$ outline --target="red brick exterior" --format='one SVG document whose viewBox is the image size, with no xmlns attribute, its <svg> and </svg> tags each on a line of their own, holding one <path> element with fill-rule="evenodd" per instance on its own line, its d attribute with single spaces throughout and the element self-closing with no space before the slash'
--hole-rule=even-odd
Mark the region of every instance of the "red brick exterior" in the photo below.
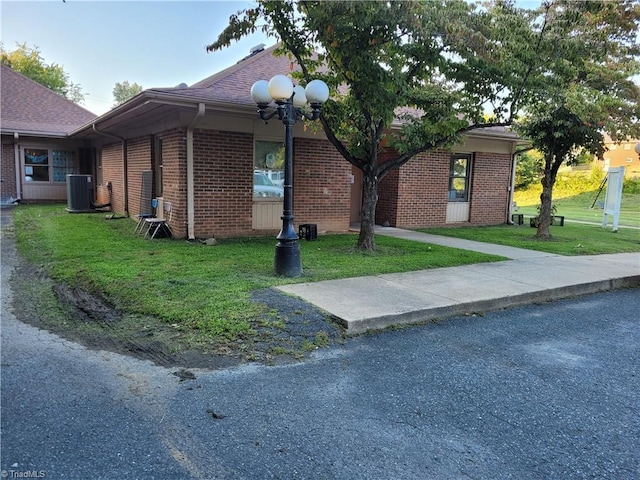
<svg viewBox="0 0 640 480">
<path fill-rule="evenodd" d="M 349 227 L 350 211 L 351 186 L 349 182 L 351 167 L 330 143 L 324 140 L 314 140 L 301 138 L 295 139 L 294 146 L 294 224 L 312 223 L 317 225 L 319 231 L 347 231 Z"/>
<path fill-rule="evenodd" d="M 477 152 L 474 157 L 471 189 L 470 224 L 487 225 L 506 223 L 507 211 L 509 199 L 509 190 L 511 171 L 511 156 L 507 154 Z"/>
<path fill-rule="evenodd" d="M 266 233 L 252 229 L 253 179 L 253 138 L 252 134 L 203 130 L 196 130 L 194 134 L 195 212 L 195 236 L 199 238 L 245 236 Z M 350 167 L 327 141 L 294 139 L 294 205 L 295 225 L 302 223 L 316 223 L 320 231 L 344 231 L 348 229 L 350 189 L 349 179 Z"/>
<path fill-rule="evenodd" d="M 142 175 L 143 171 L 152 169 L 152 161 L 154 153 L 154 145 L 152 136 L 145 136 L 127 141 L 127 162 L 128 166 L 127 179 L 129 195 L 128 202 L 128 209 L 132 217 L 141 212 Z"/>
<path fill-rule="evenodd" d="M 253 170 L 253 135 L 244 133 L 196 130 L 194 134 L 195 209 L 195 234 L 196 238 L 245 236 L 252 234 Z"/>
<path fill-rule="evenodd" d="M 376 223 L 381 224 L 388 222 L 391 226 L 404 227 L 415 227 L 444 225 L 446 220 L 447 194 L 450 156 L 448 152 L 420 153 L 399 169 L 393 170 L 383 178 L 379 185 L 379 198 L 376 213 Z"/>
<path fill-rule="evenodd" d="M 376 223 L 383 224 L 387 222 L 392 226 L 409 228 L 446 226 L 447 194 L 451 153 L 444 151 L 419 154 L 399 169 L 391 171 L 381 181 L 379 187 L 379 197 L 376 213 Z M 468 224 L 485 225 L 505 223 L 509 196 L 508 187 L 510 181 L 511 159 L 509 154 L 486 153 L 478 152 L 473 157 L 470 190 L 470 211 Z"/>
<path fill-rule="evenodd" d="M 1 174 L 0 191 L 0 197 L 4 199 L 10 197 L 17 198 L 15 162 L 14 143 L 2 143 L 1 156 L 1 166 L 0 170 Z"/>
<path fill-rule="evenodd" d="M 115 213 L 125 213 L 125 195 L 124 174 L 122 154 L 122 144 L 119 142 L 113 144 L 107 145 L 102 148 L 101 156 L 102 174 L 102 184 L 99 188 L 99 201 L 104 201 L 106 185 L 110 182 L 112 187 L 111 197 L 112 209 Z"/>
<path fill-rule="evenodd" d="M 162 143 L 162 150 L 163 166 L 162 171 L 163 183 L 163 187 L 162 195 L 164 202 L 171 202 L 172 206 L 172 216 L 170 225 L 175 236 L 179 238 L 183 238 L 187 236 L 187 170 L 186 129 L 179 128 L 165 132 L 161 135 Z"/>
<path fill-rule="evenodd" d="M 254 137 L 251 133 L 196 129 L 193 134 L 194 176 L 194 234 L 196 238 L 249 236 L 268 232 L 252 229 Z M 294 142 L 294 226 L 304 223 L 316 223 L 319 231 L 347 231 L 349 226 L 351 202 L 350 166 L 327 140 L 296 138 Z M 376 217 L 377 223 L 409 228 L 446 225 L 448 182 L 451 154 L 445 151 L 420 154 L 402 167 L 388 173 L 380 183 Z M 509 154 L 476 153 L 472 162 L 470 190 L 469 221 L 462 224 L 499 224 L 505 222 L 511 161 Z M 173 205 L 171 224 L 174 235 L 179 238 L 187 237 L 187 132 L 183 127 L 161 133 L 163 168 L 163 200 Z M 154 169 L 154 136 L 145 136 L 127 141 L 128 183 L 128 210 L 132 217 L 139 213 L 142 171 Z M 122 148 L 120 142 L 104 147 L 102 151 L 102 169 L 103 187 L 109 181 L 112 185 L 112 204 L 115 212 L 125 212 Z"/>
</svg>

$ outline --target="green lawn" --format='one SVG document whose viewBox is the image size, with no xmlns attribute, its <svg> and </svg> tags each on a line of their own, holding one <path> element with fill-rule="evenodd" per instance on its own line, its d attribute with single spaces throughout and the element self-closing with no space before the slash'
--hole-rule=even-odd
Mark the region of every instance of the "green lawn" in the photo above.
<svg viewBox="0 0 640 480">
<path fill-rule="evenodd" d="M 566 221 L 583 221 L 601 224 L 603 217 L 603 211 L 597 204 L 591 208 L 599 192 L 596 190 L 570 195 L 554 192 L 553 204 L 557 207 L 557 215 L 564 215 Z M 619 225 L 624 226 L 640 227 L 640 194 L 629 194 L 625 193 L 622 198 Z M 517 204 L 519 209 L 517 213 L 521 213 L 528 217 L 536 216 L 539 203 L 539 191 L 535 190 L 525 191 L 515 191 L 514 200 Z M 599 201 L 604 202 L 605 196 L 604 189 L 598 197 Z M 609 217 L 609 225 L 612 225 L 613 218 Z"/>
<path fill-rule="evenodd" d="M 578 224 L 565 223 L 565 226 L 550 226 L 553 238 L 549 240 L 539 240 L 534 237 L 537 229 L 529 227 L 528 221 L 522 226 L 512 226 L 506 225 L 479 227 L 439 228 L 419 229 L 427 233 L 450 236 L 483 242 L 505 245 L 563 255 L 582 255 L 633 252 L 640 251 L 640 230 L 628 228 L 620 228 L 617 233 L 613 233 L 611 227 L 605 229 L 598 225 Z"/>
<path fill-rule="evenodd" d="M 18 252 L 32 263 L 42 267 L 53 279 L 100 294 L 120 311 L 133 315 L 153 317 L 163 322 L 213 337 L 233 338 L 250 333 L 256 319 L 264 313 L 261 306 L 251 301 L 251 292 L 276 285 L 425 269 L 500 260 L 501 257 L 385 237 L 376 238 L 379 249 L 376 254 L 364 254 L 354 249 L 356 238 L 355 234 L 321 235 L 316 241 L 300 243 L 304 275 L 298 279 L 276 278 L 273 273 L 274 237 L 222 240 L 214 247 L 181 240 L 147 240 L 133 234 L 135 224 L 127 219 L 105 220 L 105 214 L 70 214 L 60 205 L 21 205 L 14 210 Z"/>
</svg>

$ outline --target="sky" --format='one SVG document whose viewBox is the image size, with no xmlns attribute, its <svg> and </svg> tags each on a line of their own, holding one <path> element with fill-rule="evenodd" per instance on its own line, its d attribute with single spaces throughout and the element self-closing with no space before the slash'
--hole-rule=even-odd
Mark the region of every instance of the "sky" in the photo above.
<svg viewBox="0 0 640 480">
<path fill-rule="evenodd" d="M 190 85 L 236 63 L 248 54 L 251 47 L 263 43 L 270 47 L 276 40 L 259 33 L 246 37 L 221 51 L 207 54 L 205 46 L 214 42 L 227 24 L 231 14 L 254 5 L 253 1 L 93 1 L 89 0 L 11 1 L 0 0 L 0 38 L 6 51 L 13 51 L 18 43 L 26 43 L 31 47 L 37 46 L 46 64 L 60 64 L 74 84 L 79 84 L 85 97 L 82 105 L 92 113 L 100 115 L 111 109 L 114 103 L 112 91 L 117 82 L 137 83 L 144 88 L 174 87 L 183 82 Z"/>
</svg>

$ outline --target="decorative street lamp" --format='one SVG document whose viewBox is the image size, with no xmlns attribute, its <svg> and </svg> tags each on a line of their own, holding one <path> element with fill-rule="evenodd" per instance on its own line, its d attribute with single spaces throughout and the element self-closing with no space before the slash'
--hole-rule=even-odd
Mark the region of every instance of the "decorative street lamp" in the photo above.
<svg viewBox="0 0 640 480">
<path fill-rule="evenodd" d="M 638 159 L 640 160 L 640 142 L 639 142 L 635 145 L 634 149 L 635 151 L 638 155 Z"/>
<path fill-rule="evenodd" d="M 329 96 L 328 86 L 320 80 L 313 80 L 304 88 L 300 86 L 294 86 L 291 80 L 285 75 L 276 75 L 270 81 L 260 80 L 253 84 L 251 91 L 252 98 L 258 104 L 258 112 L 261 119 L 266 121 L 276 116 L 284 123 L 285 129 L 284 201 L 282 219 L 282 228 L 277 237 L 278 242 L 275 251 L 274 265 L 276 275 L 288 277 L 297 277 L 301 275 L 302 271 L 298 240 L 298 236 L 293 227 L 293 191 L 292 187 L 293 173 L 293 127 L 298 119 L 305 118 L 313 121 L 319 118 L 322 104 L 326 102 Z M 266 109 L 273 100 L 276 104 L 276 109 L 270 112 Z M 311 113 L 306 112 L 303 108 L 308 102 L 312 108 Z"/>
</svg>

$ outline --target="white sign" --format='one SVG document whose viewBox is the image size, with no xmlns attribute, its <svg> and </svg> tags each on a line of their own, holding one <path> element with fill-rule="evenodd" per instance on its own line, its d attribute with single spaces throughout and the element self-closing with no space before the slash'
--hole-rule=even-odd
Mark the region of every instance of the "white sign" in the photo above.
<svg viewBox="0 0 640 480">
<path fill-rule="evenodd" d="M 624 176 L 624 167 L 619 167 L 615 168 L 610 168 L 608 174 L 606 194 L 605 198 L 603 216 L 603 221 L 602 226 L 606 227 L 608 223 L 608 215 L 613 215 L 613 232 L 617 232 L 618 228 L 620 210 Z"/>
</svg>

